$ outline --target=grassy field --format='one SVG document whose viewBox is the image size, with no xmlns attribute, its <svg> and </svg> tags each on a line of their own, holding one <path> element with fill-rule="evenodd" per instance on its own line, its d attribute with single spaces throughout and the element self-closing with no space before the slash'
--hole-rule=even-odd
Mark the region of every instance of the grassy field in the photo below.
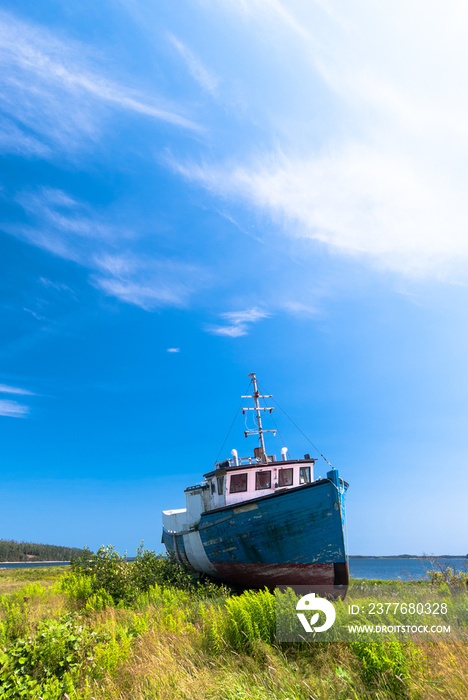
<svg viewBox="0 0 468 700">
<path fill-rule="evenodd" d="M 0 698 L 22 698 L 37 700 L 122 698 L 126 700 L 183 698 L 188 700 L 209 699 L 287 700 L 416 698 L 466 700 L 468 696 L 468 647 L 462 643 L 403 643 L 399 641 L 280 644 L 275 640 L 274 597 L 268 591 L 236 593 L 210 583 L 201 584 L 179 570 L 175 563 L 141 550 L 136 564 L 127 564 L 109 547 L 96 555 L 91 566 L 85 559 L 73 569 L 47 568 L 0 570 Z M 468 609 L 468 600 L 464 586 L 457 593 L 457 604 Z M 444 584 L 444 595 L 454 595 Z"/>
</svg>

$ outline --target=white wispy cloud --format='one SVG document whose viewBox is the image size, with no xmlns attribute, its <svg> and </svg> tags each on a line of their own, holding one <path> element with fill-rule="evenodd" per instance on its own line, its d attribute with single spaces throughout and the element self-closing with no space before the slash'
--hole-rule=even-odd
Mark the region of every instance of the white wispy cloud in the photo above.
<svg viewBox="0 0 468 700">
<path fill-rule="evenodd" d="M 29 407 L 20 404 L 15 401 L 9 400 L 0 400 L 0 416 L 19 418 L 25 418 L 29 413 Z"/>
<path fill-rule="evenodd" d="M 5 225 L 4 230 L 59 257 L 76 262 L 89 271 L 91 284 L 108 295 L 150 311 L 162 306 L 185 306 L 195 292 L 210 283 L 210 273 L 200 265 L 188 263 L 147 252 L 145 248 L 144 234 L 132 229 L 121 222 L 111 223 L 117 216 L 111 212 L 98 214 L 88 204 L 75 199 L 62 190 L 45 188 L 32 192 L 23 192 L 17 196 L 17 201 L 29 216 L 28 224 Z M 42 285 L 74 293 L 65 285 L 57 285 L 42 277 Z"/>
<path fill-rule="evenodd" d="M 249 325 L 271 316 L 271 313 L 257 307 L 253 307 L 244 311 L 226 312 L 220 314 L 220 318 L 226 323 L 215 325 L 206 325 L 205 330 L 209 333 L 216 335 L 231 337 L 233 338 L 247 335 L 249 330 Z"/>
<path fill-rule="evenodd" d="M 111 239 L 115 234 L 115 229 L 102 221 L 93 213 L 92 209 L 83 203 L 75 200 L 61 190 L 43 187 L 37 191 L 20 193 L 16 199 L 25 211 L 42 220 L 45 227 L 60 232 L 69 238 L 71 233 L 75 237 L 81 237 L 95 239 Z M 123 233 L 121 229 L 120 236 Z"/>
<path fill-rule="evenodd" d="M 291 301 L 281 301 L 281 308 L 293 315 L 298 316 L 316 316 L 319 312 L 318 307 L 302 302 L 290 300 Z"/>
<path fill-rule="evenodd" d="M 254 19 L 263 24 L 273 21 L 277 22 L 291 30 L 300 37 L 304 39 L 309 39 L 310 35 L 305 27 L 299 22 L 291 11 L 282 3 L 278 0 L 227 0 L 224 4 L 225 7 L 236 11 L 245 17 Z"/>
<path fill-rule="evenodd" d="M 44 287 L 53 289 L 59 292 L 66 292 L 74 296 L 76 295 L 73 290 L 67 285 L 61 282 L 57 282 L 40 276 L 39 281 Z"/>
<path fill-rule="evenodd" d="M 33 396 L 36 395 L 32 392 L 23 388 L 15 387 L 3 384 L 0 384 L 0 393 L 4 393 L 20 395 L 28 395 Z"/>
<path fill-rule="evenodd" d="M 361 254 L 376 261 L 382 266 L 410 274 L 444 273 L 448 266 L 458 266 L 459 256 L 468 257 L 468 240 L 466 233 L 468 218 L 468 204 L 463 183 L 445 182 L 444 177 L 428 168 L 424 171 L 416 162 L 401 155 L 380 152 L 355 144 L 343 150 L 308 159 L 277 154 L 271 155 L 245 166 L 180 168 L 182 172 L 224 197 L 241 200 L 266 212 L 294 236 L 317 240 L 344 254 Z"/>
<path fill-rule="evenodd" d="M 262 39 L 262 49 L 274 61 L 277 44 L 292 49 L 281 70 L 295 80 L 300 75 L 304 98 L 299 113 L 285 117 L 282 143 L 247 154 L 195 163 L 179 161 L 174 167 L 178 172 L 230 203 L 240 203 L 266 214 L 288 237 L 315 240 L 338 254 L 358 256 L 363 261 L 410 276 L 436 276 L 440 279 L 466 282 L 468 254 L 468 201 L 465 194 L 468 184 L 468 94 L 460 88 L 468 81 L 468 48 L 462 28 L 468 23 L 468 9 L 453 0 L 443 7 L 431 6 L 429 13 L 423 0 L 396 0 L 391 9 L 380 2 L 372 5 L 365 1 L 304 3 L 293 0 L 227 0 L 222 9 L 236 12 L 250 23 L 250 40 Z M 318 84 L 330 103 L 319 110 L 312 97 Z M 326 137 L 318 144 L 310 125 L 311 115 Z M 275 21 L 275 42 L 265 41 L 265 27 Z M 278 90 L 288 92 L 285 85 L 278 84 Z"/>
<path fill-rule="evenodd" d="M 180 352 L 180 348 L 176 347 L 170 347 L 172 348 L 167 348 L 167 352 L 170 353 L 178 353 Z"/>
<path fill-rule="evenodd" d="M 30 412 L 30 407 L 15 400 L 0 398 L 0 416 L 18 418 L 24 418 L 28 416 Z M 2 384 L 0 384 L 0 394 L 6 394 L 25 397 L 30 396 L 37 396 L 34 392 L 20 387 Z"/>
<path fill-rule="evenodd" d="M 26 307 L 23 307 L 23 311 L 31 315 L 37 320 L 41 322 L 47 321 L 46 317 L 39 314 L 35 311 Z"/>
<path fill-rule="evenodd" d="M 42 187 L 36 190 L 20 192 L 16 197 L 16 201 L 28 216 L 28 222 L 24 224 L 4 224 L 4 230 L 32 244 L 60 257 L 86 265 L 88 260 L 97 249 L 101 250 L 125 240 L 131 234 L 123 226 L 113 226 L 105 221 L 105 217 L 96 213 L 88 204 L 75 200 L 62 190 Z"/>
<path fill-rule="evenodd" d="M 51 147 L 59 145 L 64 149 L 75 148 L 84 139 L 96 139 L 101 130 L 101 119 L 105 117 L 104 108 L 120 109 L 168 123 L 184 129 L 199 130 L 198 126 L 168 99 L 140 94 L 137 90 L 118 83 L 100 67 L 101 59 L 84 44 L 67 38 L 61 38 L 39 25 L 23 21 L 4 11 L 0 13 L 0 103 L 6 119 L 0 131 L 0 150 L 32 155 L 49 156 L 55 154 Z"/>
<path fill-rule="evenodd" d="M 134 279 L 111 277 L 104 277 L 97 275 L 92 275 L 93 284 L 108 295 L 116 297 L 125 302 L 138 306 L 143 309 L 149 311 L 161 306 L 185 306 L 192 291 L 188 285 L 182 281 L 186 271 L 183 265 L 178 268 L 179 280 L 175 280 L 169 274 L 165 274 L 162 270 L 166 263 L 153 266 L 159 269 L 141 270 Z M 140 282 L 141 279 L 148 280 Z"/>
<path fill-rule="evenodd" d="M 184 60 L 190 73 L 202 88 L 212 94 L 216 94 L 219 82 L 219 78 L 211 71 L 206 68 L 198 57 L 182 42 L 173 35 L 168 34 L 170 41 L 180 54 Z"/>
<path fill-rule="evenodd" d="M 207 282 L 207 274 L 198 266 L 164 258 L 160 259 L 128 251 L 114 256 L 108 253 L 103 256 L 96 255 L 90 262 L 96 270 L 91 277 L 92 283 L 107 294 L 150 311 L 161 306 L 185 306 L 193 293 Z"/>
<path fill-rule="evenodd" d="M 21 128 L 5 117 L 0 125 L 0 153 L 11 154 L 19 154 L 23 156 L 36 156 L 48 158 L 52 152 L 50 147 L 40 141 L 37 137 L 32 134 L 28 134 Z"/>
<path fill-rule="evenodd" d="M 118 254 L 107 252 L 95 255 L 94 261 L 98 269 L 102 272 L 108 274 L 113 277 L 118 278 L 133 274 L 138 266 L 138 261 L 130 254 L 124 254 L 120 253 Z"/>
</svg>

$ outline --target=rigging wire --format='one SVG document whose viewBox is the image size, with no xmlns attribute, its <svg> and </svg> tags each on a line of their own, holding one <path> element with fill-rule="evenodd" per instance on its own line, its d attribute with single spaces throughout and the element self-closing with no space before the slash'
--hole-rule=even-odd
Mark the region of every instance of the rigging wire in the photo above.
<svg viewBox="0 0 468 700">
<path fill-rule="evenodd" d="M 333 465 L 330 462 L 320 451 L 316 446 L 310 439 L 299 427 L 274 398 L 275 397 L 271 396 L 272 400 L 303 436 L 312 446 L 330 467 L 334 469 Z M 266 389 L 257 381 L 258 384 L 262 389 L 266 394 Z"/>
<path fill-rule="evenodd" d="M 215 460 L 214 465 L 215 466 L 222 452 L 236 420 L 239 412 L 242 406 L 243 401 L 241 399 L 241 401 L 236 411 L 230 427 L 227 434 L 226 435 L 222 445 Z"/>
<path fill-rule="evenodd" d="M 272 413 L 270 413 L 270 420 L 271 420 L 280 439 L 283 445 L 283 447 L 287 447 L 281 433 L 280 432 L 274 419 Z M 265 399 L 261 399 L 265 405 L 265 407 L 267 403 Z M 263 391 L 263 386 L 262 389 Z"/>
<path fill-rule="evenodd" d="M 214 465 L 215 466 L 222 452 L 236 420 L 239 412 L 242 406 L 243 400 L 242 398 L 241 401 L 236 411 L 230 427 L 226 435 L 222 445 L 215 460 Z M 249 385 L 250 387 L 250 381 L 247 389 L 248 390 Z"/>
</svg>

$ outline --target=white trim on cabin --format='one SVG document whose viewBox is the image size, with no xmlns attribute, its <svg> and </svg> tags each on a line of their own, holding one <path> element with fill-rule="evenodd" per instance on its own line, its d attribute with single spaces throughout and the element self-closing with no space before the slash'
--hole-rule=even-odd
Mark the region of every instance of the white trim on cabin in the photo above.
<svg viewBox="0 0 468 700">
<path fill-rule="evenodd" d="M 166 531 L 172 533 L 177 533 L 196 530 L 198 523 L 203 512 L 230 505 L 241 503 L 257 497 L 271 494 L 300 486 L 314 481 L 314 466 L 315 460 L 306 461 L 302 460 L 296 462 L 286 460 L 282 462 L 266 463 L 258 463 L 255 467 L 251 465 L 239 465 L 237 469 L 219 470 L 223 473 L 211 472 L 206 478 L 206 483 L 186 490 L 186 509 L 163 511 L 163 525 Z M 231 492 L 231 479 L 245 475 L 246 489 L 241 491 Z M 191 550 L 187 558 L 199 559 L 201 555 L 197 541 L 192 538 L 186 542 Z M 293 476 L 292 483 L 280 484 L 280 470 L 292 470 Z M 301 470 L 310 469 L 310 477 L 308 481 L 301 481 Z M 264 479 L 270 471 L 270 486 L 266 488 L 259 488 Z"/>
<path fill-rule="evenodd" d="M 270 495 L 280 489 L 297 487 L 301 484 L 299 479 L 300 469 L 306 468 L 310 468 L 310 481 L 313 481 L 313 463 L 292 464 L 286 462 L 280 465 L 261 464 L 258 468 L 245 470 L 245 472 L 241 469 L 228 473 L 226 489 L 226 505 L 237 503 L 251 499 L 256 496 Z M 232 476 L 247 473 L 247 491 L 231 492 L 231 480 Z M 292 484 L 285 486 L 279 486 L 279 472 L 284 469 L 293 469 L 293 479 Z M 263 480 L 268 481 L 266 475 L 270 472 L 270 488 L 261 488 L 262 479 L 256 475 L 264 475 Z"/>
</svg>

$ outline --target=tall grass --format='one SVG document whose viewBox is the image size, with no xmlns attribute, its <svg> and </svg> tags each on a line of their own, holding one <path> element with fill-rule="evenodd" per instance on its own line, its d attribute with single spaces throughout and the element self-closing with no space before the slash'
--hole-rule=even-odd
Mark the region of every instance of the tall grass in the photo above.
<svg viewBox="0 0 468 700">
<path fill-rule="evenodd" d="M 220 653 L 228 647 L 233 650 L 240 653 L 258 648 L 257 642 L 261 641 L 270 644 L 274 643 L 276 627 L 275 596 L 266 589 L 262 591 L 246 591 L 240 596 L 227 598 L 222 605 L 213 606 L 204 608 L 201 613 L 203 621 L 203 636 L 206 643 L 206 648 L 216 653 Z"/>
<path fill-rule="evenodd" d="M 278 644 L 275 637 L 275 598 L 268 590 L 235 594 L 214 584 L 203 584 L 174 570 L 174 562 L 147 555 L 137 576 L 128 564 L 113 556 L 107 558 L 109 570 L 100 574 L 88 562 L 63 575 L 59 583 L 48 586 L 23 579 L 22 587 L 0 596 L 0 699 L 63 700 L 154 700 L 235 700 L 239 698 L 254 700 L 364 700 L 368 699 L 468 700 L 468 660 L 465 645 L 402 643 L 396 640 L 371 644 L 364 639 L 351 643 Z M 118 582 L 124 583 L 121 596 L 115 589 Z"/>
</svg>

